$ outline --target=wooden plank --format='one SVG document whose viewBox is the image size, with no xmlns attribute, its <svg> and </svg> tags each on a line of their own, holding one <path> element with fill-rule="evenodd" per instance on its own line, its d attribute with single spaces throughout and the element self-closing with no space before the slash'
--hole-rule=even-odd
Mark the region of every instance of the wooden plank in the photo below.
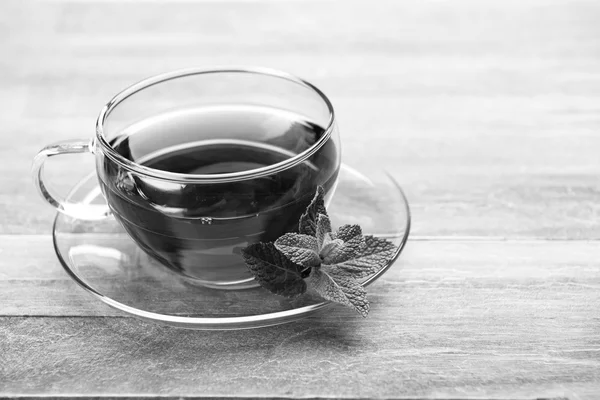
<svg viewBox="0 0 600 400">
<path fill-rule="evenodd" d="M 326 319 L 316 318 L 285 326 L 251 331 L 197 332 L 144 324 L 131 319 L 97 318 L 0 318 L 0 343 L 5 369 L 0 372 L 3 384 L 0 395 L 89 396 L 196 396 L 204 398 L 410 398 L 595 399 L 599 390 L 599 372 L 597 332 L 582 320 L 570 317 L 566 323 L 554 318 L 551 332 L 543 328 L 535 318 L 525 326 L 515 323 L 490 325 L 488 329 L 463 330 L 470 319 L 468 314 L 454 320 L 423 317 L 427 330 L 414 329 L 409 318 L 400 315 L 394 321 L 348 319 L 342 314 L 330 314 Z"/>
<path fill-rule="evenodd" d="M 564 323 L 569 324 L 572 319 L 584 321 L 595 330 L 600 316 L 596 305 L 600 299 L 600 269 L 597 262 L 600 250 L 596 241 L 411 241 L 399 261 L 370 289 L 373 305 L 372 319 L 395 320 L 399 318 L 412 318 L 413 323 L 424 317 L 449 321 L 469 314 L 473 325 L 467 331 L 476 330 L 479 324 L 509 323 L 509 319 L 515 319 L 510 324 L 548 323 L 547 329 L 556 329 L 556 324 L 565 318 Z M 71 281 L 56 260 L 46 236 L 3 236 L 0 264 L 0 316 L 101 316 L 118 315 L 86 294 Z M 111 283 L 110 279 L 102 280 L 96 271 L 97 282 Z M 352 319 L 352 312 L 344 315 Z M 402 315 L 397 314 L 395 310 L 402 310 Z"/>
<path fill-rule="evenodd" d="M 199 332 L 178 330 L 124 318 L 97 318 L 114 315 L 94 303 L 64 277 L 47 246 L 47 237 L 5 237 L 1 239 L 13 250 L 2 252 L 1 314 L 12 316 L 0 318 L 0 351 L 3 356 L 0 395 L 20 394 L 69 395 L 146 395 L 255 397 L 418 398 L 594 398 L 600 390 L 599 331 L 600 272 L 597 241 L 412 241 L 397 268 L 393 268 L 369 289 L 373 310 L 366 321 L 345 308 L 335 307 L 309 319 L 284 326 L 237 332 Z M 18 316 L 30 314 L 50 316 L 31 318 Z M 23 248 L 32 249 L 26 257 Z"/>
<path fill-rule="evenodd" d="M 54 213 L 39 200 L 28 176 L 32 157 L 43 144 L 72 137 L 90 137 L 97 111 L 117 90 L 147 75 L 191 65 L 239 63 L 265 65 L 290 71 L 317 83 L 330 95 L 336 106 L 344 142 L 344 160 L 364 170 L 376 164 L 390 169 L 404 186 L 410 198 L 415 216 L 413 234 L 428 236 L 472 235 L 553 238 L 600 238 L 597 177 L 600 170 L 595 150 L 600 146 L 598 110 L 600 57 L 596 47 L 598 28 L 593 17 L 600 6 L 592 2 L 538 1 L 524 5 L 519 2 L 482 3 L 468 0 L 454 5 L 436 2 L 382 2 L 379 8 L 360 2 L 274 2 L 189 2 L 165 4 L 158 2 L 10 2 L 0 4 L 0 50 L 12 56 L 2 60 L 1 125 L 10 135 L 10 146 L 0 146 L 4 174 L 0 177 L 0 233 L 47 233 Z M 66 191 L 92 162 L 81 155 L 52 163 L 59 190 Z"/>
<path fill-rule="evenodd" d="M 377 123 L 377 129 L 370 131 L 370 116 L 361 114 L 359 101 L 341 102 L 342 112 L 350 116 L 350 124 L 341 122 L 344 141 L 344 156 L 350 164 L 368 172 L 380 166 L 389 169 L 406 190 L 414 213 L 414 235 L 459 235 L 516 236 L 562 238 L 600 238 L 600 228 L 595 222 L 600 211 L 597 200 L 600 189 L 597 178 L 600 169 L 593 149 L 600 147 L 600 137 L 586 131 L 573 131 L 568 142 L 563 139 L 568 128 L 539 130 L 537 135 L 529 134 L 524 138 L 527 121 L 516 121 L 515 131 L 497 129 L 480 135 L 472 128 L 466 133 L 457 128 L 445 132 L 405 118 L 406 134 L 399 138 L 393 127 Z M 54 212 L 49 207 L 45 207 L 28 178 L 29 161 L 27 152 L 34 154 L 38 145 L 33 142 L 26 149 L 14 151 L 20 156 L 17 163 L 7 168 L 10 172 L 2 178 L 5 221 L 1 228 L 6 233 L 48 233 Z M 520 108 L 541 118 L 563 110 L 550 102 L 533 106 L 505 99 L 496 101 L 454 100 L 455 106 L 443 111 L 443 101 L 433 102 L 440 111 L 436 116 L 452 125 L 465 126 L 465 121 L 459 122 L 451 115 L 460 115 L 460 108 L 477 110 L 482 119 L 495 118 L 489 108 L 499 107 L 498 116 L 507 119 Z M 83 172 L 92 170 L 92 156 L 76 156 L 51 165 L 58 188 L 66 192 L 76 179 L 84 174 L 81 170 L 70 168 L 70 164 L 77 163 L 87 167 Z M 396 106 L 405 106 L 413 117 L 423 113 L 418 110 L 423 101 L 388 101 L 364 101 L 368 108 L 391 114 Z M 506 143 L 521 143 L 521 145 L 496 155 L 498 149 L 507 148 Z M 64 120 L 59 125 L 68 133 L 68 121 Z M 590 113 L 589 129 L 597 123 Z M 473 124 L 486 123 L 473 117 Z M 364 136 L 360 129 L 374 133 Z M 393 152 L 388 149 L 390 143 L 395 143 Z M 21 205 L 18 209 L 13 208 L 16 201 Z"/>
<path fill-rule="evenodd" d="M 600 252 L 598 241 L 584 240 L 491 240 L 472 238 L 463 240 L 449 238 L 445 240 L 410 239 L 400 258 L 401 269 L 389 273 L 399 274 L 409 279 L 420 277 L 434 280 L 440 276 L 452 275 L 452 271 L 473 279 L 556 279 L 561 280 L 576 279 L 582 282 L 591 282 L 598 277 L 600 270 L 598 263 Z M 70 280 L 63 270 L 54 252 L 51 236 L 45 235 L 0 235 L 0 281 L 43 280 Z"/>
</svg>

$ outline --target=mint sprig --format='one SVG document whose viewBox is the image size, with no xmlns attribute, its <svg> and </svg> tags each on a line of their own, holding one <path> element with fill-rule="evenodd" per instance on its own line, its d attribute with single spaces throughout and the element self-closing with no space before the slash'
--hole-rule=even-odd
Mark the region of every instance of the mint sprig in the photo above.
<svg viewBox="0 0 600 400">
<path fill-rule="evenodd" d="M 368 235 L 364 236 L 359 225 L 343 225 L 337 231 L 333 232 L 324 202 L 324 189 L 319 185 L 313 199 L 300 219 L 298 233 L 288 233 L 280 237 L 273 243 L 256 243 L 245 248 L 242 252 L 246 264 L 260 285 L 273 293 L 289 297 L 294 297 L 304 293 L 308 287 L 312 288 L 323 298 L 353 308 L 364 317 L 369 313 L 369 305 L 364 287 L 359 280 L 377 272 L 387 265 L 394 255 L 397 249 L 395 245 L 387 240 Z"/>
</svg>

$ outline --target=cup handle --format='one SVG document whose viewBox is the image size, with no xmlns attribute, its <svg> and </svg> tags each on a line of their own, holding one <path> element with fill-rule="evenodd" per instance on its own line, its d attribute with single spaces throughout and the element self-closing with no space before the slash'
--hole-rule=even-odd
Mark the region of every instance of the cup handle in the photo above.
<svg viewBox="0 0 600 400">
<path fill-rule="evenodd" d="M 89 220 L 98 220 L 103 219 L 111 215 L 110 208 L 106 205 L 101 205 L 77 203 L 68 202 L 61 196 L 52 193 L 44 182 L 44 164 L 47 158 L 63 154 L 88 153 L 93 153 L 93 147 L 89 141 L 77 140 L 70 140 L 64 142 L 56 143 L 46 146 L 38 153 L 34 159 L 32 167 L 32 174 L 34 183 L 42 197 L 51 205 L 56 208 L 59 212 L 78 219 Z"/>
</svg>

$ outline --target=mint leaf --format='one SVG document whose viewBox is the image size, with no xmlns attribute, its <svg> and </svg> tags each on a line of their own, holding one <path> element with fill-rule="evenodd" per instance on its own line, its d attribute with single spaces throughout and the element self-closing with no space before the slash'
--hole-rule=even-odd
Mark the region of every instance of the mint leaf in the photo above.
<svg viewBox="0 0 600 400">
<path fill-rule="evenodd" d="M 397 246 L 385 239 L 372 236 L 364 236 L 365 246 L 360 253 L 355 258 L 336 264 L 335 267 L 337 275 L 357 279 L 364 278 L 377 272 L 387 265 L 394 256 L 397 250 Z"/>
<path fill-rule="evenodd" d="M 322 247 L 328 234 L 331 233 L 331 224 L 330 220 L 328 216 L 323 214 L 318 214 L 317 218 L 316 235 L 317 240 L 319 247 Z"/>
<path fill-rule="evenodd" d="M 301 267 L 288 260 L 281 252 L 279 252 L 273 243 L 257 243 L 247 247 L 242 250 L 242 255 L 247 266 L 261 286 L 273 293 L 289 297 L 295 297 L 305 292 L 307 287 L 301 272 Z"/>
<path fill-rule="evenodd" d="M 322 186 L 318 186 L 314 197 L 304 213 L 302 215 L 299 222 L 299 233 L 312 236 L 316 236 L 317 226 L 317 219 L 319 214 L 327 215 L 327 213 L 324 202 L 324 189 Z"/>
<path fill-rule="evenodd" d="M 331 252 L 325 257 L 322 256 L 324 264 L 338 264 L 357 257 L 365 249 L 365 241 L 360 226 L 356 225 L 344 225 L 336 232 L 332 236 L 337 240 L 343 241 L 343 245 L 335 249 L 336 250 Z"/>
<path fill-rule="evenodd" d="M 288 233 L 281 237 L 275 241 L 275 247 L 286 257 L 294 263 L 298 264 L 304 267 L 311 267 L 319 265 L 321 262 L 319 255 L 319 247 L 317 239 L 313 236 L 293 233 Z"/>
<path fill-rule="evenodd" d="M 366 296 L 366 292 L 363 286 L 355 280 L 344 277 L 336 276 L 335 271 L 324 266 L 321 268 L 314 268 L 308 278 L 309 283 L 324 299 L 339 303 L 354 309 L 364 317 L 366 317 L 369 311 L 369 304 Z"/>
<path fill-rule="evenodd" d="M 340 227 L 332 236 L 332 237 L 340 239 L 346 242 L 357 236 L 362 236 L 362 228 L 358 225 L 348 225 L 348 224 Z"/>
</svg>

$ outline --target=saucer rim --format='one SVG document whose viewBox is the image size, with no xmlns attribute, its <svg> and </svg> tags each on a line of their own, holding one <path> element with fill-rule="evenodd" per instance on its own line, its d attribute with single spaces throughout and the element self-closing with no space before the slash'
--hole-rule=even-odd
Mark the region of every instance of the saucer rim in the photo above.
<svg viewBox="0 0 600 400">
<path fill-rule="evenodd" d="M 200 330 L 229 330 L 252 329 L 277 325 L 292 322 L 320 311 L 334 304 L 327 300 L 317 303 L 287 310 L 249 316 L 231 317 L 192 317 L 169 315 L 152 312 L 133 307 L 112 299 L 91 286 L 71 268 L 60 252 L 57 241 L 57 224 L 62 214 L 57 211 L 52 228 L 52 241 L 55 253 L 63 268 L 71 278 L 88 293 L 114 309 L 140 319 L 153 322 L 182 328 Z M 407 197 L 397 180 L 387 171 L 381 171 L 386 175 L 400 195 L 403 201 L 403 207 L 406 214 L 406 226 L 395 253 L 385 267 L 361 283 L 364 287 L 368 286 L 376 280 L 395 264 L 406 244 L 411 230 L 411 212 Z M 370 179 L 346 164 L 342 164 L 341 168 L 362 179 L 370 181 Z M 80 187 L 85 180 L 90 179 L 90 174 L 75 184 L 69 193 L 68 198 Z M 377 237 L 386 237 L 383 235 L 373 235 Z"/>
</svg>

